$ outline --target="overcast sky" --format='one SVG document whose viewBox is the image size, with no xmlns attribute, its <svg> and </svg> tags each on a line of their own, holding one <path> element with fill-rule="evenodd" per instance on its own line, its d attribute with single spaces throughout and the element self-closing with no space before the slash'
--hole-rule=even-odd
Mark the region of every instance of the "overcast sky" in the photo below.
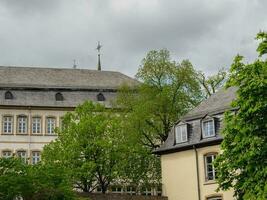
<svg viewBox="0 0 267 200">
<path fill-rule="evenodd" d="M 267 0 L 262 0 L 0 0 L 0 65 L 15 66 L 66 67 L 73 67 L 73 58 L 77 60 L 78 68 L 96 69 L 97 57 L 96 46 L 98 40 L 103 44 L 102 55 L 102 70 L 116 70 L 131 76 L 135 75 L 142 59 L 149 50 L 165 48 L 169 49 L 173 59 L 180 61 L 184 59 L 189 59 L 197 69 L 212 75 L 219 67 L 229 67 L 234 56 L 239 53 L 245 56 L 248 61 L 253 60 L 258 55 L 254 52 L 258 43 L 254 40 L 256 33 L 260 30 L 267 30 Z"/>
</svg>

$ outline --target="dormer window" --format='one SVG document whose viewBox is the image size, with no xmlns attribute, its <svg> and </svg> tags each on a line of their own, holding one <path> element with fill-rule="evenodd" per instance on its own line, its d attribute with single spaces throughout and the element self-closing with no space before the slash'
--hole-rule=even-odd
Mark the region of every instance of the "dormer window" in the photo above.
<svg viewBox="0 0 267 200">
<path fill-rule="evenodd" d="M 188 140 L 188 135 L 187 124 L 179 124 L 181 125 L 177 125 L 175 128 L 175 140 L 176 144 L 179 143 L 187 142 Z"/>
<path fill-rule="evenodd" d="M 64 100 L 63 95 L 59 92 L 57 93 L 56 93 L 55 97 L 56 101 L 63 101 Z"/>
<path fill-rule="evenodd" d="M 105 101 L 105 96 L 101 93 L 100 92 L 97 96 L 97 101 Z"/>
<path fill-rule="evenodd" d="M 6 91 L 8 92 L 5 92 L 5 99 L 13 99 L 13 95 L 10 91 Z"/>
<path fill-rule="evenodd" d="M 203 138 L 206 138 L 215 136 L 215 123 L 213 118 L 205 120 L 202 123 L 202 132 Z"/>
</svg>

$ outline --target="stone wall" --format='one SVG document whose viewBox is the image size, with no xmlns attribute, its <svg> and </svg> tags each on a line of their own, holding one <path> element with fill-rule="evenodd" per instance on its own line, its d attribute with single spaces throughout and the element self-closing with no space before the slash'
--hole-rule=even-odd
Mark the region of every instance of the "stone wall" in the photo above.
<svg viewBox="0 0 267 200">
<path fill-rule="evenodd" d="M 90 200 L 168 200 L 168 198 L 167 197 L 157 196 L 148 196 L 136 195 L 118 194 L 99 194 L 93 193 L 95 194 L 79 194 L 83 197 L 89 197 Z"/>
</svg>

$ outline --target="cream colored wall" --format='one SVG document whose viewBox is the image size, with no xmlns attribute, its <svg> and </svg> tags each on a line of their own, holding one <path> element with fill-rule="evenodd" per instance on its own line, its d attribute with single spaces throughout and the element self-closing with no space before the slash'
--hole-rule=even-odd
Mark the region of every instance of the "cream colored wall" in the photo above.
<svg viewBox="0 0 267 200">
<path fill-rule="evenodd" d="M 161 156 L 162 172 L 162 185 L 163 195 L 168 197 L 169 200 L 193 200 L 197 199 L 197 180 L 195 164 L 196 164 L 195 157 L 193 151 L 183 151 L 185 152 L 174 153 L 166 155 Z"/>
<path fill-rule="evenodd" d="M 0 109 L 0 157 L 3 150 L 10 150 L 14 153 L 19 150 L 26 150 L 29 158 L 31 151 L 41 151 L 46 143 L 47 144 L 56 138 L 56 136 L 49 136 L 45 134 L 46 122 L 46 117 L 52 116 L 56 118 L 56 124 L 58 128 L 60 125 L 60 118 L 67 112 L 60 110 L 44 110 L 38 109 L 40 110 L 28 109 Z M 28 118 L 28 133 L 24 135 L 17 134 L 17 117 L 20 115 L 26 115 Z M 39 115 L 42 119 L 42 135 L 31 135 L 31 117 Z M 13 135 L 3 135 L 3 116 L 8 115 L 13 116 Z"/>
<path fill-rule="evenodd" d="M 198 200 L 197 191 L 196 163 L 195 153 L 193 149 L 169 154 L 161 156 L 162 173 L 163 195 L 167 195 L 169 200 Z M 217 194 L 222 194 L 224 200 L 233 200 L 233 191 L 221 192 L 217 192 L 215 191 L 218 185 L 213 181 L 206 182 L 205 178 L 205 174 L 204 155 L 208 153 L 215 152 L 219 152 L 220 150 L 219 145 L 214 145 L 216 146 L 211 146 L 197 149 L 198 156 L 199 170 L 200 188 L 200 192 L 201 200 L 206 200 L 206 197 Z"/>
</svg>

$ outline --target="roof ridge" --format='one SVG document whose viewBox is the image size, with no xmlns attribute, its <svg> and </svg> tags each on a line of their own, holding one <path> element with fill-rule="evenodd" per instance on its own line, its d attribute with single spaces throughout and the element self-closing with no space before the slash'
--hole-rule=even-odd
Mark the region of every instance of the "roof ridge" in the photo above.
<svg viewBox="0 0 267 200">
<path fill-rule="evenodd" d="M 79 68 L 75 68 L 74 70 L 74 68 L 60 67 L 44 67 L 38 66 L 40 67 L 34 66 L 5 66 L 1 65 L 0 68 L 4 69 L 5 67 L 5 69 L 9 68 L 24 69 L 41 69 L 58 70 L 69 70 L 84 71 L 82 70 L 88 71 L 101 72 L 99 73 L 103 72 L 107 72 L 118 73 L 125 75 L 126 76 L 128 76 L 122 73 L 117 71 L 107 70 L 102 70 L 100 71 L 96 69 Z"/>
</svg>

